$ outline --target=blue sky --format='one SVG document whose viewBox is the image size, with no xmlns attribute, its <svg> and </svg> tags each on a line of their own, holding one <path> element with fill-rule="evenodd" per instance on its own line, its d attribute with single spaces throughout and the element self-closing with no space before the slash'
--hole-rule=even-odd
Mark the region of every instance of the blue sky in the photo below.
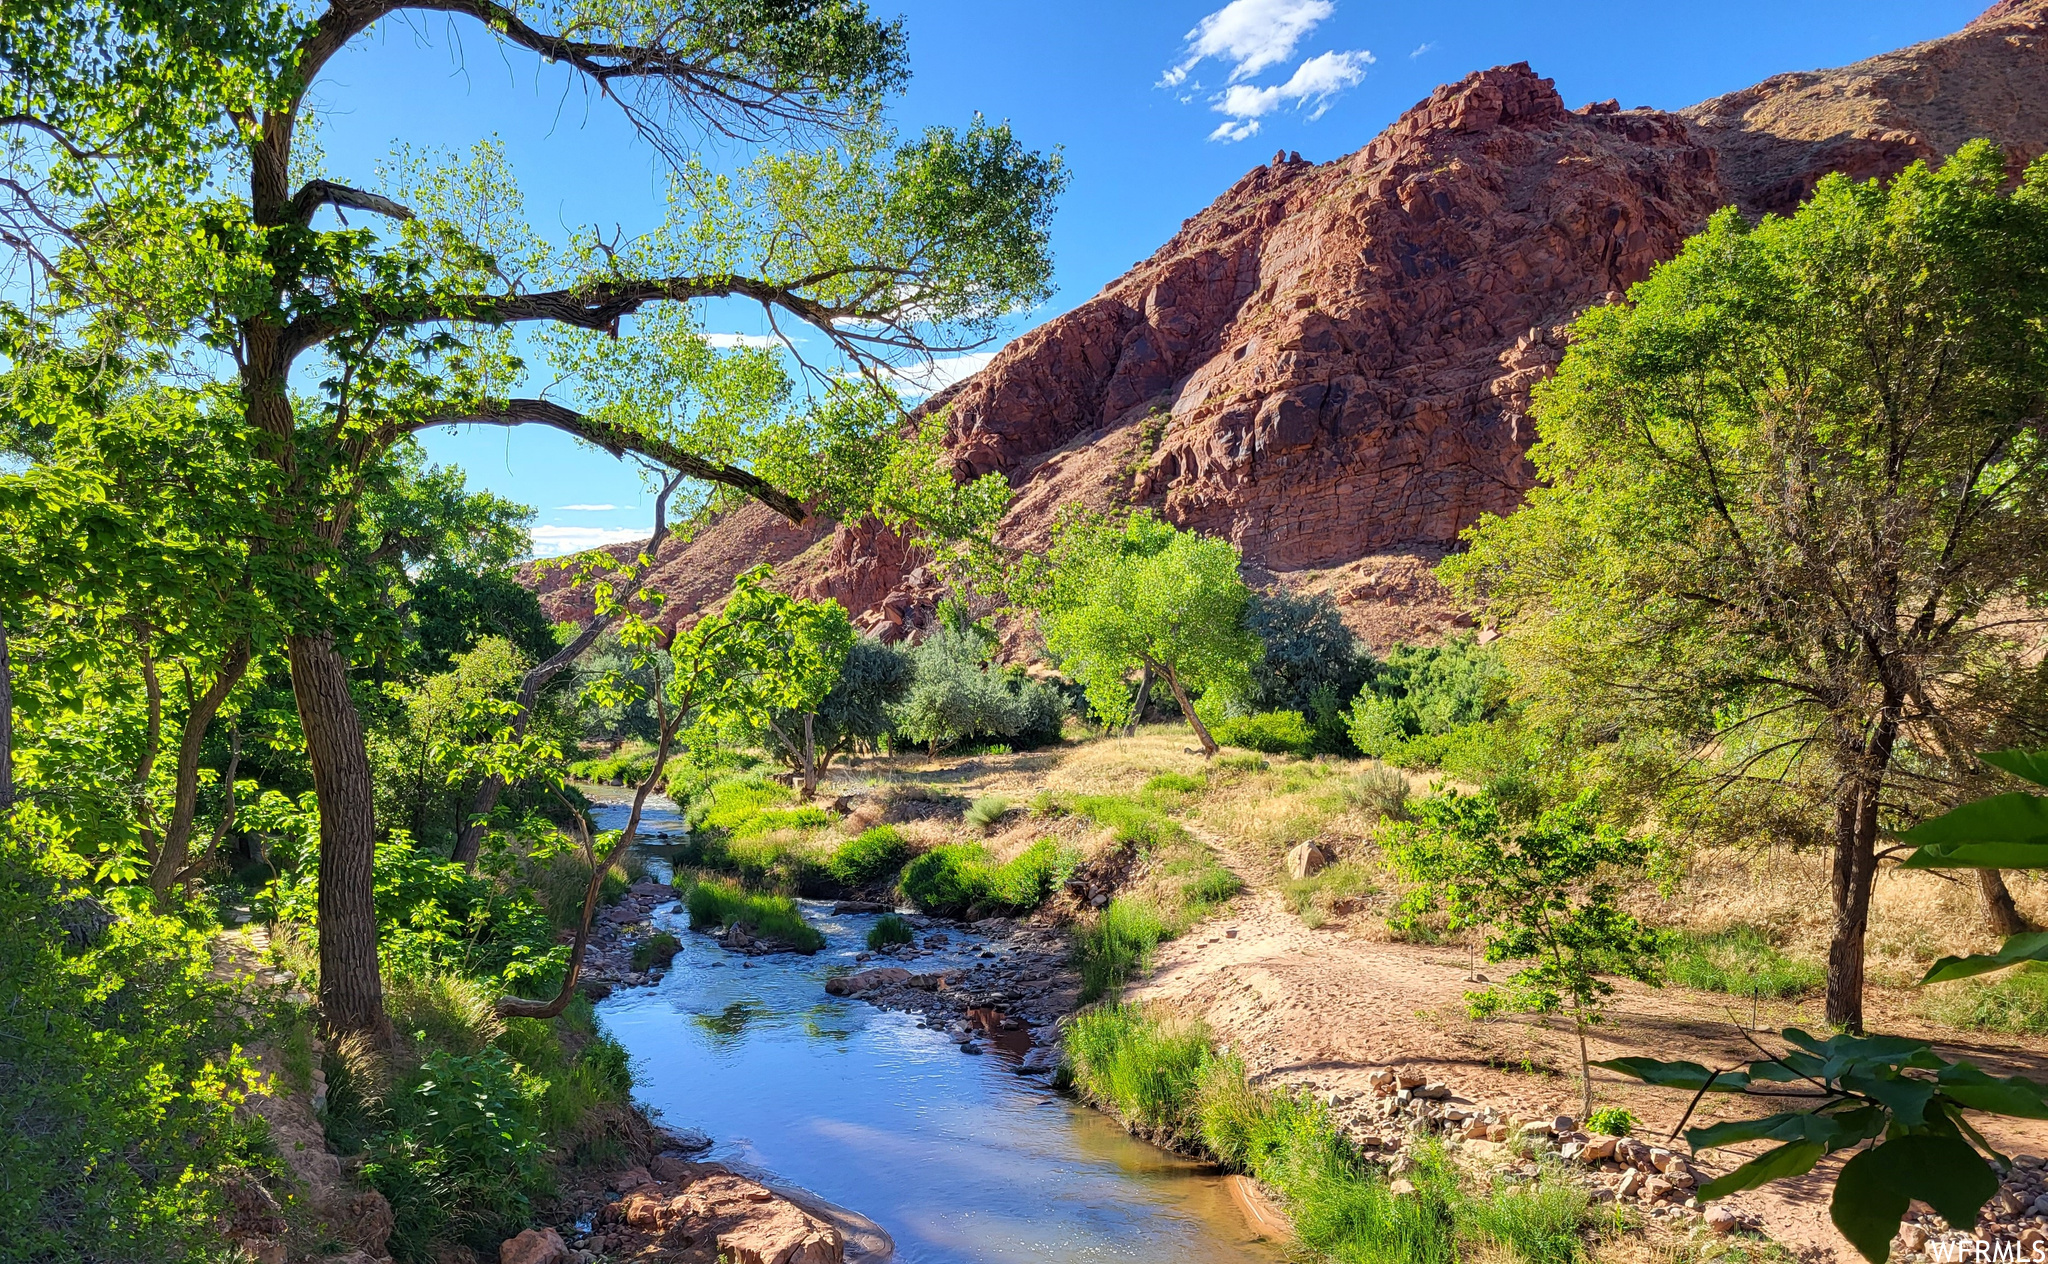
<svg viewBox="0 0 2048 1264">
<path fill-rule="evenodd" d="M 1058 292 L 1045 307 L 1015 320 L 1019 331 L 1082 302 L 1155 248 L 1246 170 L 1284 148 L 1321 162 L 1355 150 L 1438 84 L 1487 66 L 1524 60 L 1555 81 L 1569 106 L 1614 97 L 1624 105 L 1677 108 L 1783 71 L 1833 66 L 1958 29 L 1985 6 L 1975 0 L 1729 0 L 1710 5 L 1615 0 L 1401 3 L 1367 0 L 1034 0 L 870 0 L 877 12 L 905 17 L 914 79 L 896 114 L 906 128 L 967 121 L 974 111 L 1009 121 L 1029 146 L 1062 149 L 1073 176 L 1054 228 Z M 504 50 L 469 20 L 415 14 L 381 25 L 333 63 L 315 91 L 331 173 L 364 179 L 395 141 L 463 149 L 491 135 L 504 141 L 542 232 L 593 223 L 645 229 L 658 218 L 660 182 L 654 159 L 608 108 L 526 53 Z M 464 467 L 472 483 L 537 507 L 536 550 L 547 553 L 646 531 L 652 498 L 629 468 L 556 433 L 530 429 L 425 436 L 432 456 Z M 758 316 L 734 307 L 706 313 L 707 329 L 744 336 L 765 329 Z"/>
</svg>

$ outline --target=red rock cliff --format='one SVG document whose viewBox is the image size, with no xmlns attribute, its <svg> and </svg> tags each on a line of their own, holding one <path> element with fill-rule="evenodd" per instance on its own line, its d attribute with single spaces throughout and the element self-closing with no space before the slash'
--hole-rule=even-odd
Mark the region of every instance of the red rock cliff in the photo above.
<svg viewBox="0 0 2048 1264">
<path fill-rule="evenodd" d="M 2048 149 L 2048 0 L 2004 0 L 1958 34 L 1832 71 L 1785 75 L 1675 114 L 1600 103 L 1572 111 L 1526 64 L 1491 69 L 1437 89 L 1359 152 L 1319 166 L 1285 153 L 1248 173 L 1155 253 L 1087 302 L 1012 341 L 986 369 L 931 401 L 949 407 L 958 474 L 1005 473 L 1019 492 L 1002 534 L 1021 548 L 1038 544 L 1064 503 L 1153 505 L 1178 524 L 1232 539 L 1258 577 L 1334 594 L 1352 624 L 1375 642 L 1438 636 L 1457 620 L 1426 570 L 1481 513 L 1511 511 L 1530 485 L 1528 390 L 1558 363 L 1560 325 L 1645 276 L 1714 210 L 1733 201 L 1751 212 L 1789 209 L 1830 169 L 1866 178 L 1988 135 L 2027 159 Z M 870 527 L 794 530 L 763 509 L 739 511 L 665 554 L 655 583 L 675 595 L 671 620 L 720 590 L 742 564 L 771 560 L 799 588 L 845 601 L 866 628 L 890 634 L 928 603 L 931 586 L 897 540 Z M 549 601 L 559 617 L 578 612 L 564 593 Z"/>
</svg>

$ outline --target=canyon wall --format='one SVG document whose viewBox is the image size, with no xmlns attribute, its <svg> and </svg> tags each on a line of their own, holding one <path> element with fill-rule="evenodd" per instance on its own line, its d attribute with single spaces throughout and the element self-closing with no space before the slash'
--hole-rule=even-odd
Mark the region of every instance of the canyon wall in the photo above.
<svg viewBox="0 0 2048 1264">
<path fill-rule="evenodd" d="M 1526 64 L 1484 70 L 1439 88 L 1356 153 L 1318 165 L 1286 152 L 1247 173 L 1147 259 L 1083 304 L 1013 340 L 986 368 L 927 403 L 951 408 L 949 438 L 959 477 L 1001 472 L 1018 491 L 1000 537 L 1020 549 L 1040 545 L 1061 505 L 1150 505 L 1178 524 L 1233 540 L 1255 581 L 1329 593 L 1370 643 L 1437 639 L 1461 620 L 1427 570 L 1480 514 L 1511 512 L 1531 485 L 1529 390 L 1558 364 L 1565 325 L 1588 305 L 1615 300 L 1728 203 L 1753 214 L 1790 211 L 1827 171 L 1880 177 L 1984 135 L 2006 146 L 2016 166 L 2048 149 L 2048 0 L 2003 0 L 1959 33 L 1834 70 L 1787 74 L 1675 113 L 1598 103 L 1572 109 Z M 652 582 L 672 597 L 663 618 L 672 623 L 723 592 L 738 569 L 766 560 L 797 590 L 843 600 L 865 630 L 892 638 L 927 621 L 936 585 L 897 539 L 872 525 L 795 527 L 751 505 L 664 549 Z M 579 593 L 542 589 L 556 618 L 581 614 Z"/>
</svg>

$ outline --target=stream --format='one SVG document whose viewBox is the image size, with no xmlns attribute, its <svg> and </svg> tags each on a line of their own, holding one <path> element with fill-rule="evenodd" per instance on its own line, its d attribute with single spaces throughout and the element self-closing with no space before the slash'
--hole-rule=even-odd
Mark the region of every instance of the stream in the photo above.
<svg viewBox="0 0 2048 1264">
<path fill-rule="evenodd" d="M 619 991 L 598 1006 L 599 1021 L 633 1055 L 638 1099 L 666 1124 L 697 1129 L 717 1140 L 705 1158 L 804 1189 L 873 1219 L 892 1235 L 902 1264 L 1014 1261 L 1120 1261 L 1132 1264 L 1242 1264 L 1279 1260 L 1279 1249 L 1257 1238 L 1216 1171 L 1131 1138 L 1109 1118 L 1048 1090 L 1044 1077 L 1020 1077 L 1007 1054 L 968 1055 L 918 1016 L 825 995 L 823 981 L 834 968 L 851 968 L 875 915 L 832 915 L 829 904 L 803 902 L 804 914 L 828 940 L 819 954 L 745 957 L 690 931 L 680 909 L 657 911 L 653 924 L 675 931 L 685 944 L 668 974 L 655 985 Z M 950 948 L 918 957 L 920 970 L 967 963 L 985 950 L 979 938 L 949 929 Z M 600 829 L 624 824 L 626 792 L 593 787 Z M 651 800 L 643 832 L 680 834 L 684 826 L 667 800 Z M 649 849 L 650 870 L 665 870 L 656 847 Z"/>
</svg>

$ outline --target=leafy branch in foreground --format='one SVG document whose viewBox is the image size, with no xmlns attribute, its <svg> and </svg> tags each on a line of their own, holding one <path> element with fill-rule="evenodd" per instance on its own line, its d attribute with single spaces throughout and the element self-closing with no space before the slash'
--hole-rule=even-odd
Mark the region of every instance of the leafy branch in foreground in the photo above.
<svg viewBox="0 0 2048 1264">
<path fill-rule="evenodd" d="M 1966 1061 L 1947 1062 L 1922 1041 L 1898 1037 L 1839 1035 L 1823 1041 L 1795 1028 L 1782 1034 L 1791 1049 L 1750 1062 L 1747 1067 L 1713 1071 L 1697 1063 L 1631 1057 L 1598 1062 L 1601 1066 L 1657 1086 L 1695 1091 L 1680 1130 L 1707 1091 L 1802 1100 L 1806 1108 L 1684 1130 L 1694 1151 L 1763 1140 L 1778 1144 L 1700 1188 L 1700 1198 L 1714 1199 L 1808 1172 L 1826 1155 L 1869 1144 L 1843 1164 L 1829 1209 L 1834 1224 L 1867 1260 L 1882 1264 L 1912 1199 L 1925 1202 L 1954 1227 L 1969 1227 L 2000 1185 L 1998 1171 L 2011 1165 L 1964 1117 L 1965 1111 L 2048 1120 L 2048 1086 L 2019 1077 L 1995 1078 Z"/>
</svg>

